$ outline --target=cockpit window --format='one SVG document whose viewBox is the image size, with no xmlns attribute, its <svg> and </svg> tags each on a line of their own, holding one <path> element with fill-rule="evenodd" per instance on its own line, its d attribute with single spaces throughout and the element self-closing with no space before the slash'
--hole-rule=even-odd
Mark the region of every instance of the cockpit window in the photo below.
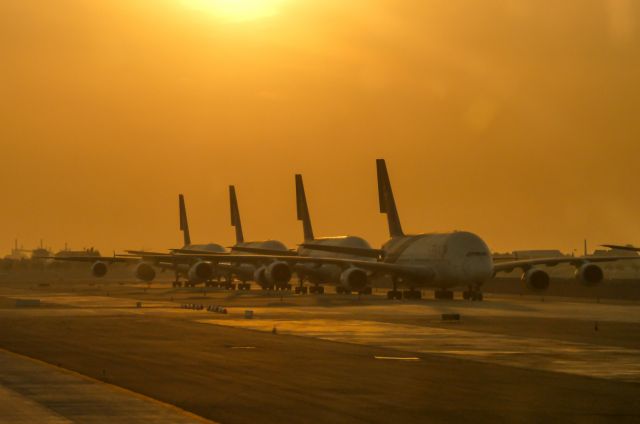
<svg viewBox="0 0 640 424">
<path fill-rule="evenodd" d="M 487 252 L 481 251 L 471 251 L 466 254 L 467 257 L 478 256 L 486 257 L 487 256 Z"/>
</svg>

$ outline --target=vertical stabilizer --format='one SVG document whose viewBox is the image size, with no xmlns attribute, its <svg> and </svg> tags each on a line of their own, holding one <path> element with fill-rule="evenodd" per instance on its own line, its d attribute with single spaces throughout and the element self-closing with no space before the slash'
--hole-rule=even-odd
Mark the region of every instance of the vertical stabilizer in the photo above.
<svg viewBox="0 0 640 424">
<path fill-rule="evenodd" d="M 184 197 L 182 194 L 179 194 L 179 210 L 180 226 L 180 230 L 183 231 L 184 241 L 184 247 L 189 246 L 191 243 L 185 204 Z"/>
<path fill-rule="evenodd" d="M 588 255 L 587 240 L 588 239 L 584 239 L 584 256 L 587 256 Z"/>
<path fill-rule="evenodd" d="M 394 198 L 385 161 L 384 159 L 377 159 L 376 162 L 377 169 L 378 187 L 380 212 L 387 215 L 389 231 L 390 237 L 398 237 L 404 235 L 401 226 Z"/>
<path fill-rule="evenodd" d="M 310 216 L 303 183 L 302 175 L 297 174 L 295 176 L 296 190 L 297 219 L 303 222 L 303 226 L 304 240 L 309 241 L 314 240 L 314 237 L 311 223 Z"/>
<path fill-rule="evenodd" d="M 236 237 L 236 243 L 238 244 L 244 242 L 244 239 L 239 210 L 235 188 L 232 184 L 229 187 L 230 203 L 231 225 L 235 227 Z"/>
</svg>

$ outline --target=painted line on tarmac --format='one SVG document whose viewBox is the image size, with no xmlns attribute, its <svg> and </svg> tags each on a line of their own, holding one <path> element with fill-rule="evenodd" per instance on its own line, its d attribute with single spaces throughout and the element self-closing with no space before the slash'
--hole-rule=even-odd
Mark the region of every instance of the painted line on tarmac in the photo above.
<svg viewBox="0 0 640 424">
<path fill-rule="evenodd" d="M 416 357 L 400 357 L 380 356 L 374 356 L 374 359 L 381 360 L 387 360 L 406 361 L 420 361 L 420 358 Z"/>
</svg>

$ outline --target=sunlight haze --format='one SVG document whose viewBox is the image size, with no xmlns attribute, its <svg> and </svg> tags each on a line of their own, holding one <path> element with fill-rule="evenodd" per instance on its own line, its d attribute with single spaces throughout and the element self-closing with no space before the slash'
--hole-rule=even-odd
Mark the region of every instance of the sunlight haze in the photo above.
<svg viewBox="0 0 640 424">
<path fill-rule="evenodd" d="M 408 232 L 469 230 L 480 234 L 495 251 L 542 248 L 572 251 L 586 238 L 592 243 L 640 243 L 640 166 L 640 4 L 630 0 L 590 0 L 573 2 L 425 0 L 312 1 L 276 0 L 113 0 L 106 2 L 83 0 L 10 0 L 0 3 L 0 130 L 4 203 L 0 211 L 0 251 L 9 251 L 15 237 L 28 248 L 44 239 L 47 246 L 96 247 L 105 253 L 126 248 L 179 248 L 177 195 L 185 193 L 193 241 L 232 245 L 234 233 L 229 223 L 228 184 L 236 184 L 245 234 L 248 239 L 276 238 L 293 247 L 303 239 L 295 213 L 294 173 L 303 173 L 316 235 L 357 234 L 379 246 L 387 237 L 385 217 L 378 212 L 374 159 L 386 158 L 403 227 Z"/>
</svg>

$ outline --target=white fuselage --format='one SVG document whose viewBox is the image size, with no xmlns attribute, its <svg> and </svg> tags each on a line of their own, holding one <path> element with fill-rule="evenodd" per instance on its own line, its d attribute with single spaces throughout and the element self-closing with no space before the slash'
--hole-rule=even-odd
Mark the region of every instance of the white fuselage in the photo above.
<svg viewBox="0 0 640 424">
<path fill-rule="evenodd" d="M 470 232 L 461 231 L 457 232 L 425 234 L 397 237 L 390 240 L 382 247 L 385 252 L 385 262 L 418 267 L 428 267 L 434 272 L 434 277 L 427 281 L 409 280 L 404 283 L 416 287 L 425 286 L 443 288 L 447 288 L 459 286 L 480 286 L 493 275 L 493 263 L 491 253 L 486 243 L 478 236 Z"/>
<path fill-rule="evenodd" d="M 241 254 L 248 254 L 242 251 L 243 247 L 258 249 L 263 249 L 276 252 L 278 251 L 289 252 L 285 244 L 277 240 L 268 240 L 264 241 L 253 241 L 238 243 L 231 248 L 232 252 L 236 251 Z M 246 263 L 236 264 L 232 267 L 233 272 L 240 280 L 245 281 L 254 280 L 255 272 L 258 267 L 254 264 Z"/>
<path fill-rule="evenodd" d="M 306 278 L 314 284 L 333 283 L 338 283 L 342 268 L 336 265 L 326 264 L 319 266 L 308 264 L 301 264 L 296 267 L 299 278 Z M 363 238 L 356 236 L 337 236 L 314 239 L 311 243 L 320 245 L 355 248 L 371 249 L 370 244 Z M 343 253 L 330 252 L 321 250 L 316 250 L 300 247 L 297 255 L 320 258 L 333 258 L 354 259 L 375 261 L 375 258 L 368 258 L 364 259 L 360 256 Z"/>
<path fill-rule="evenodd" d="M 184 245 L 183 249 L 197 250 L 202 251 L 206 253 L 223 253 L 227 251 L 222 245 L 215 243 L 209 243 L 207 244 L 194 244 Z M 189 271 L 192 265 L 190 264 L 181 264 L 176 266 L 176 270 L 182 275 L 189 280 Z"/>
</svg>

